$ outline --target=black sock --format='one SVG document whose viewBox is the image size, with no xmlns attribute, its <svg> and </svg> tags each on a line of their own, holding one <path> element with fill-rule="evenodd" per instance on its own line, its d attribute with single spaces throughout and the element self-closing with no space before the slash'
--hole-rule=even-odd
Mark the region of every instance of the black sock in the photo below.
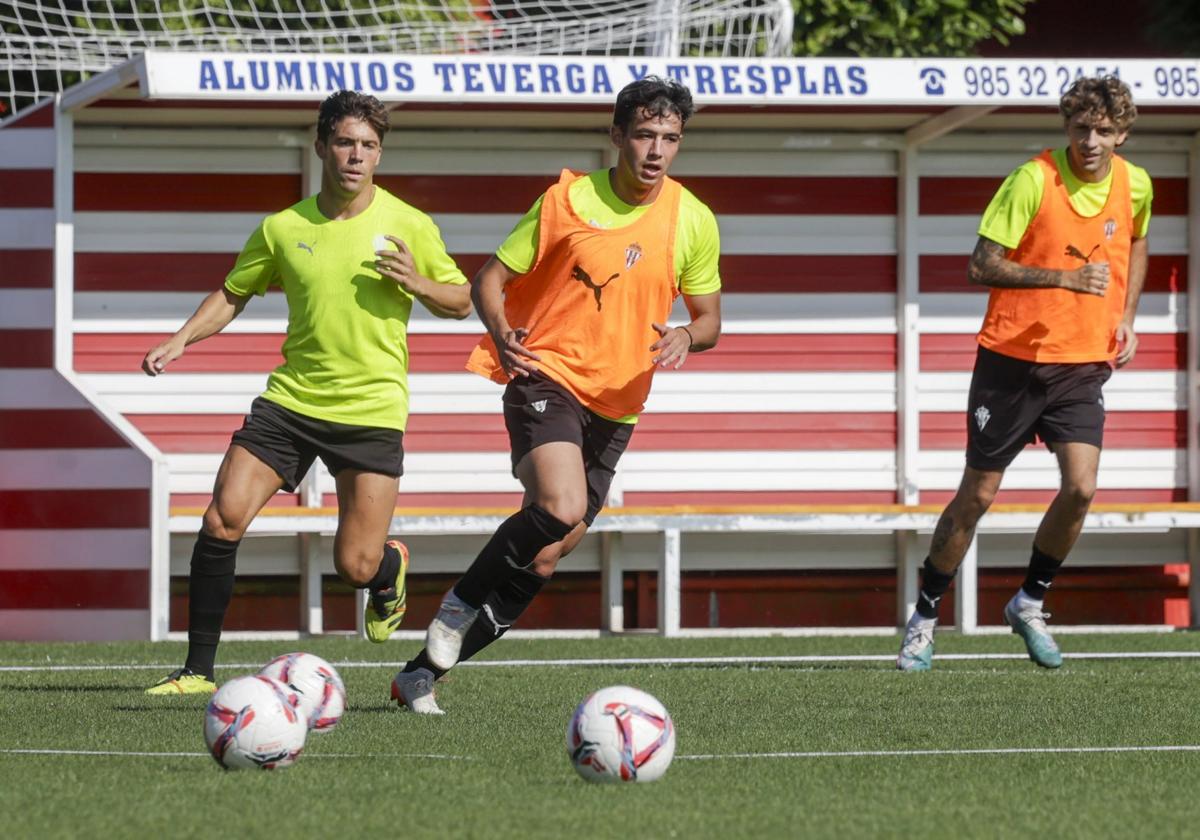
<svg viewBox="0 0 1200 840">
<path fill-rule="evenodd" d="M 956 573 L 946 574 L 941 572 L 935 568 L 927 556 L 922 571 L 922 583 L 916 605 L 916 612 L 924 619 L 936 619 L 938 615 L 938 608 L 943 596 L 952 583 Z"/>
<path fill-rule="evenodd" d="M 529 570 L 519 570 L 503 584 L 500 591 L 489 593 L 478 617 L 469 629 L 462 646 L 459 661 L 465 661 L 501 637 L 515 622 L 540 591 L 549 579 Z M 426 652 L 423 648 L 402 670 L 408 673 L 423 667 L 433 673 L 435 680 L 441 678 L 445 672 L 430 661 Z"/>
<path fill-rule="evenodd" d="M 1035 544 L 1032 549 L 1031 558 L 1026 577 L 1021 588 L 1031 598 L 1039 601 L 1044 600 L 1046 594 L 1063 562 L 1048 555 L 1039 550 Z"/>
<path fill-rule="evenodd" d="M 496 590 L 517 570 L 529 567 L 543 548 L 564 539 L 576 526 L 560 521 L 535 503 L 524 508 L 506 520 L 498 529 L 454 588 L 458 597 L 469 606 L 476 609 L 481 608 L 488 594 Z"/>
<path fill-rule="evenodd" d="M 401 565 L 401 556 L 399 550 L 390 544 L 385 544 L 379 566 L 373 578 L 364 586 L 358 588 L 364 588 L 371 592 L 383 591 L 393 588 L 395 584 L 395 580 Z"/>
<path fill-rule="evenodd" d="M 403 673 L 410 673 L 420 668 L 428 669 L 433 674 L 435 681 L 443 676 L 446 672 L 433 664 L 429 659 L 426 650 L 423 648 L 415 657 L 406 664 L 402 670 Z"/>
<path fill-rule="evenodd" d="M 224 617 L 232 597 L 235 575 L 236 557 L 239 541 L 227 541 L 210 536 L 201 531 L 195 544 L 190 566 L 189 587 L 188 633 L 189 645 L 185 667 L 197 674 L 214 679 L 216 650 L 219 643 Z"/>
<path fill-rule="evenodd" d="M 489 593 L 479 614 L 465 636 L 458 661 L 465 661 L 498 639 L 507 632 L 537 595 L 549 579 L 529 569 L 516 571 L 497 591 Z"/>
</svg>

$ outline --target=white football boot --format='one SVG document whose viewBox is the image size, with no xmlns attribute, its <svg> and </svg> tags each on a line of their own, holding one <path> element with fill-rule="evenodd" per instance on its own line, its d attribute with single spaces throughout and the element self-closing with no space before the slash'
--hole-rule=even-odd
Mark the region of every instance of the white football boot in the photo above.
<svg viewBox="0 0 1200 840">
<path fill-rule="evenodd" d="M 437 704 L 434 692 L 435 679 L 432 672 L 424 668 L 419 668 L 411 672 L 399 672 L 391 684 L 391 698 L 402 706 L 417 714 L 434 715 L 446 714 Z"/>
</svg>

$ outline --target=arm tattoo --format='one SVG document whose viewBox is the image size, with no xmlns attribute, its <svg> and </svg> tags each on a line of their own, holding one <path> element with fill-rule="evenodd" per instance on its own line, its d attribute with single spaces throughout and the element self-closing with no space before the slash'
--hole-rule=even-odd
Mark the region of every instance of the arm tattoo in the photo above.
<svg viewBox="0 0 1200 840">
<path fill-rule="evenodd" d="M 968 268 L 968 278 L 973 284 L 996 288 L 1048 288 L 1061 286 L 1062 271 L 1024 266 L 1006 258 L 1006 247 L 984 237 L 980 237 L 970 260 Z"/>
</svg>

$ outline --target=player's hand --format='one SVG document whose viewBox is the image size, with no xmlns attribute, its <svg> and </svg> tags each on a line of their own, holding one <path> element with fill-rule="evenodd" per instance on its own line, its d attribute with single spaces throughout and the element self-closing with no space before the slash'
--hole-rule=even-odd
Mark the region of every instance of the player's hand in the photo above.
<svg viewBox="0 0 1200 840">
<path fill-rule="evenodd" d="M 404 241 L 397 237 L 387 234 L 385 238 L 396 245 L 396 250 L 389 249 L 376 251 L 377 259 L 375 265 L 376 269 L 382 276 L 392 280 L 402 289 L 410 294 L 416 294 L 417 273 L 413 257 Z"/>
<path fill-rule="evenodd" d="M 497 347 L 501 364 L 507 374 L 511 377 L 525 377 L 537 371 L 537 367 L 525 360 L 540 361 L 540 356 L 526 348 L 523 344 L 524 339 L 529 335 L 529 330 L 522 327 L 509 330 L 499 337 L 493 336 Z"/>
<path fill-rule="evenodd" d="M 657 353 L 652 363 L 664 368 L 671 367 L 678 369 L 683 365 L 688 355 L 692 340 L 690 333 L 682 327 L 671 328 L 659 323 L 652 323 L 652 327 L 660 336 L 659 340 L 652 344 L 649 349 Z"/>
<path fill-rule="evenodd" d="M 1117 368 L 1122 368 L 1131 362 L 1135 356 L 1139 341 L 1131 325 L 1123 321 L 1117 327 L 1115 335 L 1119 350 L 1115 360 Z"/>
<path fill-rule="evenodd" d="M 183 355 L 185 344 L 175 335 L 148 351 L 141 365 L 143 371 L 150 376 L 156 376 L 165 371 L 167 365 Z"/>
<path fill-rule="evenodd" d="M 1064 288 L 1081 293 L 1104 296 L 1108 287 L 1110 278 L 1110 271 L 1108 262 L 1088 263 L 1080 268 L 1064 272 Z"/>
</svg>

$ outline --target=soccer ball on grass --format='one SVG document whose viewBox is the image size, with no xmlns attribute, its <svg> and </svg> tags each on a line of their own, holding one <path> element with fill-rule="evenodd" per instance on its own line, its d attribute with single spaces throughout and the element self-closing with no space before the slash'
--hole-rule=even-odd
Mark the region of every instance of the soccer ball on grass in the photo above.
<svg viewBox="0 0 1200 840">
<path fill-rule="evenodd" d="M 579 704 L 569 722 L 566 734 L 567 751 L 574 769 L 584 779 L 591 782 L 649 782 L 660 778 L 671 764 L 675 748 L 675 732 L 673 723 L 664 706 L 650 694 L 628 686 L 612 686 L 593 693 Z"/>
<path fill-rule="evenodd" d="M 307 653 L 299 652 L 280 655 L 267 664 L 259 674 L 279 680 L 294 689 L 298 702 L 298 709 L 307 720 L 309 728 L 318 733 L 328 732 L 336 726 L 344 712 L 346 704 L 346 694 L 343 682 L 335 668 L 321 657 Z"/>
<path fill-rule="evenodd" d="M 264 769 L 279 769 L 293 764 L 304 748 L 307 732 L 306 720 L 297 710 L 295 693 L 284 683 L 262 676 L 244 676 L 226 682 L 213 696 L 206 710 L 204 729 L 205 740 L 212 757 L 226 770 L 255 768 Z"/>
</svg>

